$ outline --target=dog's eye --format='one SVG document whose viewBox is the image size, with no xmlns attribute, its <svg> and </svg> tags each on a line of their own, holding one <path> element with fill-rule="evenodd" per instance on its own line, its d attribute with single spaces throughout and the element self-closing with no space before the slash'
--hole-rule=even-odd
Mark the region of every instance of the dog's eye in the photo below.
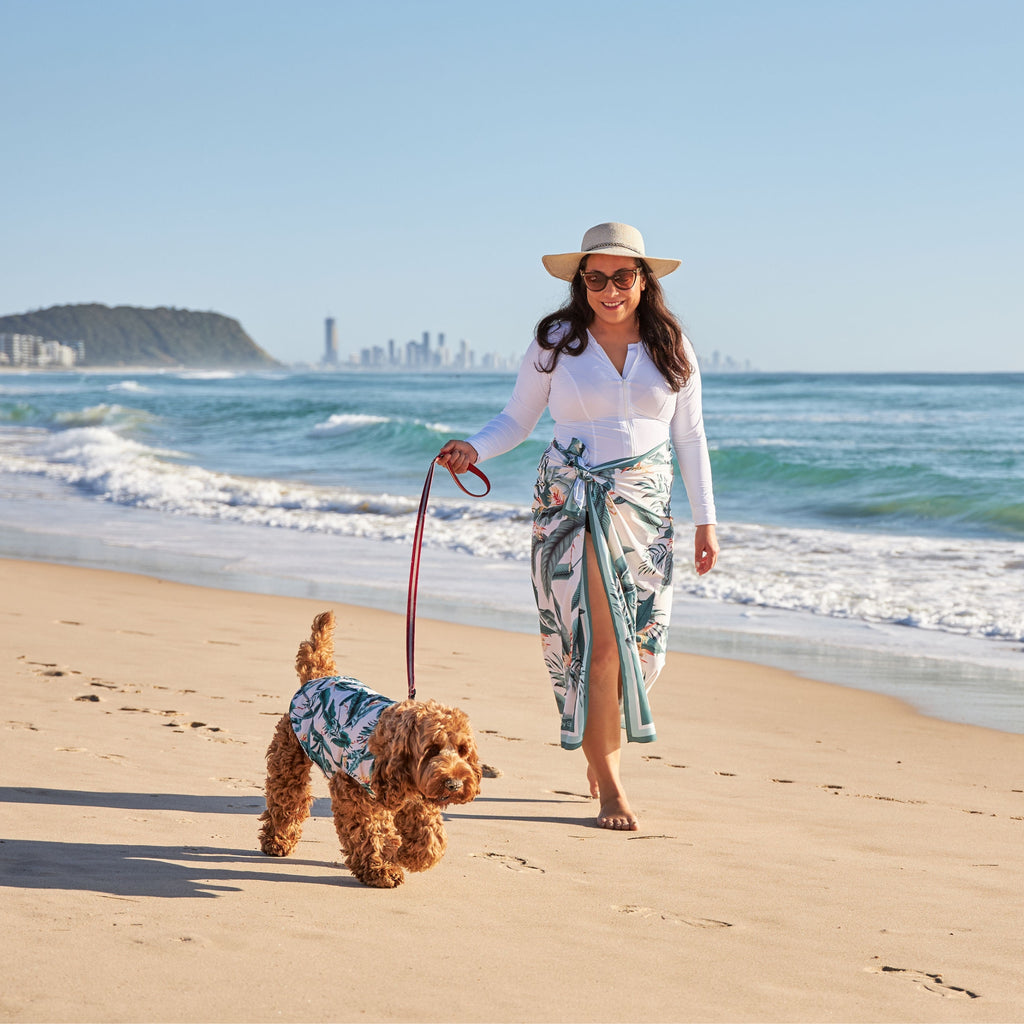
<svg viewBox="0 0 1024 1024">
<path fill-rule="evenodd" d="M 469 748 L 467 744 L 460 744 L 458 748 L 458 752 L 459 756 L 463 759 L 467 757 L 469 752 Z"/>
<path fill-rule="evenodd" d="M 432 744 L 427 750 L 425 756 L 427 760 L 431 760 L 439 755 L 441 751 L 441 747 L 437 744 Z"/>
</svg>

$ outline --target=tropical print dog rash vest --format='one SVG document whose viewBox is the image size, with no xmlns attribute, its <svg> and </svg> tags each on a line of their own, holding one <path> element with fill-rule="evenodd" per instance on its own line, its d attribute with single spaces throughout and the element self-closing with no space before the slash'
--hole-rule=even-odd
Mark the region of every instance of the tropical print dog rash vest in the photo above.
<svg viewBox="0 0 1024 1024">
<path fill-rule="evenodd" d="M 297 692 L 291 703 L 289 715 L 292 728 L 306 753 L 329 777 L 341 770 L 372 793 L 370 782 L 375 758 L 367 749 L 368 740 L 376 727 L 382 712 L 396 702 L 373 691 L 352 677 L 331 676 L 310 680 Z"/>
</svg>

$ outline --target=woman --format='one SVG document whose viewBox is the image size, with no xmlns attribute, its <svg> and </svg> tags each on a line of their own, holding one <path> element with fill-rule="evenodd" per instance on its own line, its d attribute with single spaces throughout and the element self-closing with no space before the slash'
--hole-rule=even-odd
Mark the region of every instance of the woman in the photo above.
<svg viewBox="0 0 1024 1024">
<path fill-rule="evenodd" d="M 658 278 L 674 271 L 681 261 L 646 257 L 641 233 L 628 225 L 605 222 L 586 231 L 579 251 L 542 257 L 549 274 L 572 283 L 568 304 L 542 319 L 519 372 L 513 395 L 502 413 L 469 439 L 447 441 L 437 459 L 455 472 L 508 451 L 528 437 L 547 405 L 555 421 L 554 440 L 541 459 L 535 492 L 532 570 L 546 660 L 562 717 L 561 746 L 585 751 L 591 795 L 600 798 L 599 827 L 634 831 L 639 827 L 620 780 L 621 721 L 630 741 L 650 742 L 656 738 L 646 694 L 664 663 L 671 605 L 672 523 L 669 506 L 672 476 L 669 440 L 676 451 L 695 524 L 695 569 L 701 576 L 712 569 L 718 557 L 711 475 L 701 409 L 700 380 L 694 352 L 664 301 Z"/>
</svg>

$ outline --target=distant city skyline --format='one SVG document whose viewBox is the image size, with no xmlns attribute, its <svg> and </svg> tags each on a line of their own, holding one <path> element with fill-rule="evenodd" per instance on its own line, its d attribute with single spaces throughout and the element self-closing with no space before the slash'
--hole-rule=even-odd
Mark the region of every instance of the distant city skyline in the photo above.
<svg viewBox="0 0 1024 1024">
<path fill-rule="evenodd" d="M 431 347 L 431 333 L 423 330 L 420 340 L 412 339 L 400 344 L 393 338 L 386 343 L 353 348 L 345 361 L 340 358 L 338 333 L 335 319 L 329 316 L 325 321 L 325 348 L 319 365 L 326 369 L 345 365 L 362 369 L 446 370 L 467 371 L 471 370 L 500 371 L 517 369 L 519 360 L 512 360 L 498 353 L 487 353 L 479 356 L 467 340 L 461 338 L 456 348 L 447 345 L 445 332 L 437 332 L 435 345 Z"/>
<path fill-rule="evenodd" d="M 341 368 L 372 370 L 398 369 L 408 371 L 436 371 L 445 370 L 460 371 L 516 372 L 523 356 L 507 357 L 497 353 L 487 353 L 477 358 L 477 354 L 465 339 L 461 339 L 456 350 L 447 344 L 445 332 L 437 332 L 435 345 L 431 347 L 431 333 L 423 330 L 420 340 L 412 339 L 400 345 L 392 338 L 385 344 L 364 346 L 350 352 L 347 360 L 339 359 L 337 326 L 334 318 L 328 317 L 325 321 L 325 349 L 319 365 L 324 369 Z M 701 371 L 711 373 L 758 372 L 749 359 L 740 361 L 715 349 L 708 357 L 697 356 Z"/>
</svg>

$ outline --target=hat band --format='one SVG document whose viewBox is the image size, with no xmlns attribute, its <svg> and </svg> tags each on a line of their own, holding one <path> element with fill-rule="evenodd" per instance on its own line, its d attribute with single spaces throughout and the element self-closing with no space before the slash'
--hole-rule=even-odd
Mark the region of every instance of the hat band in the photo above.
<svg viewBox="0 0 1024 1024">
<path fill-rule="evenodd" d="M 625 248 L 637 254 L 639 257 L 644 258 L 644 253 L 640 250 L 623 242 L 609 241 L 610 242 L 599 243 L 588 248 L 584 252 L 592 252 L 599 249 L 614 247 Z"/>
</svg>

